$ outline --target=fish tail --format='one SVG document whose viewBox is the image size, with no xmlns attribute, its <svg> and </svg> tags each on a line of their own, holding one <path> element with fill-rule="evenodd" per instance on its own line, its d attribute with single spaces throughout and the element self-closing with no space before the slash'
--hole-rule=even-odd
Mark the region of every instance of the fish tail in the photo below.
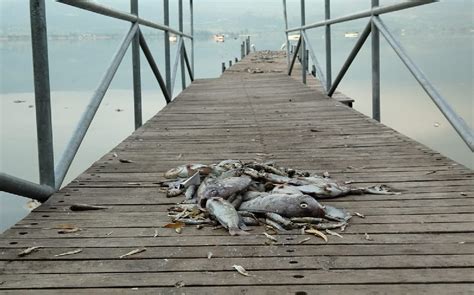
<svg viewBox="0 0 474 295">
<path fill-rule="evenodd" d="M 245 231 L 238 228 L 229 228 L 229 233 L 231 236 L 240 235 L 248 235 L 249 233 Z"/>
</svg>

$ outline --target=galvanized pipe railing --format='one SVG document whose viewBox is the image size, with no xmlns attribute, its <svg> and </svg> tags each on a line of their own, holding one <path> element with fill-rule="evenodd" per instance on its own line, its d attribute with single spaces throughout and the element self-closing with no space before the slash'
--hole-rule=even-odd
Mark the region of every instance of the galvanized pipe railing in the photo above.
<svg viewBox="0 0 474 295">
<path fill-rule="evenodd" d="M 294 51 L 293 57 L 288 59 L 288 75 L 291 75 L 294 64 L 299 55 L 303 71 L 308 68 L 304 50 L 299 53 L 300 48 L 306 43 L 317 74 L 328 96 L 332 96 L 355 58 L 364 44 L 370 34 L 372 34 L 372 41 L 371 45 L 372 53 L 372 115 L 375 120 L 380 121 L 381 117 L 380 110 L 380 43 L 379 32 L 381 33 L 419 83 L 470 149 L 474 152 L 474 132 L 463 119 L 454 110 L 435 88 L 433 85 L 418 67 L 410 58 L 401 45 L 385 26 L 379 15 L 436 2 L 439 0 L 413 0 L 385 6 L 379 6 L 379 0 L 371 0 L 371 9 L 338 18 L 330 19 L 330 0 L 325 0 L 325 20 L 304 26 L 304 0 L 301 0 L 301 13 L 302 25 L 296 28 L 286 29 L 285 34 L 287 37 L 289 32 L 300 31 L 300 38 Z M 351 51 L 333 83 L 331 81 L 331 42 L 330 25 L 359 19 L 367 17 L 371 17 L 369 22 Z M 325 80 L 313 48 L 310 44 L 305 30 L 326 26 L 326 75 Z M 285 20 L 285 24 L 288 22 L 285 10 L 284 14 Z M 286 4 L 284 0 L 283 8 L 286 10 Z M 303 74 L 303 82 L 305 83 L 305 74 Z"/>
<path fill-rule="evenodd" d="M 128 48 L 132 45 L 134 113 L 135 128 L 142 126 L 141 86 L 139 48 L 141 48 L 159 84 L 167 103 L 171 101 L 173 92 L 169 62 L 169 33 L 177 34 L 180 39 L 177 52 L 177 61 L 181 60 L 181 72 L 182 88 L 186 88 L 185 67 L 192 82 L 194 78 L 193 6 L 193 0 L 190 0 L 191 35 L 185 34 L 183 26 L 183 9 L 182 0 L 179 0 L 179 31 L 169 27 L 169 0 L 164 0 L 165 25 L 143 19 L 138 16 L 138 0 L 130 0 L 130 13 L 120 11 L 86 0 L 56 0 L 59 2 L 107 16 L 131 22 L 131 27 L 125 36 L 93 95 L 61 157 L 55 169 L 53 148 L 49 80 L 45 0 L 30 0 L 30 9 L 33 57 L 38 146 L 40 185 L 5 173 L 0 173 L 0 190 L 44 201 L 52 194 L 59 189 L 80 146 L 107 90 Z M 142 34 L 139 25 L 165 31 L 165 50 L 166 82 L 164 81 Z M 183 38 L 190 38 L 192 46 L 190 63 Z M 176 64 L 174 74 L 176 77 Z"/>
</svg>

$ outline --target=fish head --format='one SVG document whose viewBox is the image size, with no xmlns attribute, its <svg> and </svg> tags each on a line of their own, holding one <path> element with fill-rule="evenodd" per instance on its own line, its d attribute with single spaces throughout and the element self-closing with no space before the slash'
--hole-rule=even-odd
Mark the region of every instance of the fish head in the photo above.
<svg viewBox="0 0 474 295">
<path fill-rule="evenodd" d="M 299 213 L 302 216 L 320 217 L 324 216 L 324 207 L 312 197 L 307 195 L 300 195 L 294 198 L 297 200 L 294 204 L 300 209 L 294 211 Z"/>
</svg>

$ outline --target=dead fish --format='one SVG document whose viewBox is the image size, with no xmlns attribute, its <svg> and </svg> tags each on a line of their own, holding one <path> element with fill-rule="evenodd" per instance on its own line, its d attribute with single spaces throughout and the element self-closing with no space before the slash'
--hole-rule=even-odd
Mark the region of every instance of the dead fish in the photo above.
<svg viewBox="0 0 474 295">
<path fill-rule="evenodd" d="M 242 203 L 239 209 L 245 211 L 256 213 L 276 213 L 282 216 L 290 218 L 293 217 L 302 217 L 306 216 L 315 217 L 324 217 L 324 209 L 315 199 L 309 196 L 305 195 L 272 194 L 268 194 L 257 197 Z"/>
<path fill-rule="evenodd" d="M 272 220 L 282 225 L 285 229 L 289 229 L 292 228 L 292 224 L 291 220 L 280 215 L 276 213 L 272 212 L 268 212 L 264 214 L 267 218 Z"/>
<path fill-rule="evenodd" d="M 288 177 L 266 172 L 260 172 L 256 170 L 249 168 L 245 168 L 243 173 L 251 177 L 256 180 L 265 180 L 266 182 L 270 182 L 276 184 L 289 184 L 300 185 L 304 184 L 304 183 L 297 179 Z"/>
<path fill-rule="evenodd" d="M 276 230 L 284 232 L 285 231 L 287 230 L 281 226 L 279 223 L 272 220 L 268 218 L 267 217 L 264 221 L 264 223 Z"/>
<path fill-rule="evenodd" d="M 73 211 L 80 211 L 95 210 L 99 210 L 108 209 L 109 207 L 95 205 L 83 204 L 74 204 L 70 206 L 70 210 Z"/>
<path fill-rule="evenodd" d="M 269 195 L 269 193 L 256 191 L 248 191 L 243 194 L 243 202 L 256 198 L 262 196 Z"/>
<path fill-rule="evenodd" d="M 298 188 L 298 186 L 296 186 L 283 184 L 281 185 L 277 185 L 272 189 L 272 193 L 283 194 L 303 194 Z"/>
<path fill-rule="evenodd" d="M 187 188 L 192 185 L 199 186 L 201 182 L 201 180 L 199 172 L 196 172 L 190 177 L 184 181 L 183 181 L 181 185 L 185 188 Z"/>
<path fill-rule="evenodd" d="M 185 194 L 185 199 L 187 200 L 191 200 L 195 198 L 196 197 L 197 185 L 191 185 L 186 189 Z"/>
<path fill-rule="evenodd" d="M 317 224 L 323 222 L 323 218 L 309 217 L 294 217 L 290 218 L 291 221 L 297 223 L 298 223 Z"/>
<path fill-rule="evenodd" d="M 184 189 L 171 188 L 167 190 L 167 192 L 166 197 L 169 198 L 176 197 L 180 195 L 184 192 Z"/>
<path fill-rule="evenodd" d="M 230 235 L 244 235 L 249 234 L 242 230 L 242 226 L 240 218 L 235 208 L 230 203 L 225 200 L 221 198 L 210 198 L 206 204 L 206 208 L 213 217 L 223 226 L 228 230 Z"/>
<path fill-rule="evenodd" d="M 253 162 L 255 163 L 246 163 L 245 166 L 256 170 L 258 171 L 262 170 L 266 172 L 282 176 L 287 176 L 287 173 L 284 172 L 272 166 L 263 163 L 259 163 Z"/>
<path fill-rule="evenodd" d="M 22 257 L 30 254 L 34 252 L 39 250 L 40 246 L 33 246 L 35 247 L 30 247 L 24 250 L 19 253 L 18 254 L 19 257 Z"/>
<path fill-rule="evenodd" d="M 233 160 L 229 159 L 231 160 L 224 160 L 218 163 L 217 166 L 218 167 L 224 168 L 225 170 L 229 170 L 241 168 L 244 166 L 240 160 Z"/>
<path fill-rule="evenodd" d="M 363 189 L 364 193 L 370 194 L 385 195 L 397 195 L 401 194 L 400 192 L 396 192 L 392 190 L 389 186 L 385 185 L 375 185 L 377 186 L 373 186 L 366 188 Z"/>
<path fill-rule="evenodd" d="M 239 194 L 238 194 L 231 203 L 234 207 L 234 208 L 238 209 L 240 206 L 243 200 L 243 196 Z"/>
<path fill-rule="evenodd" d="M 198 203 L 203 209 L 206 205 L 206 201 L 211 198 L 221 198 L 225 199 L 230 196 L 238 193 L 244 190 L 249 186 L 251 181 L 250 177 L 246 176 L 240 177 L 231 177 L 223 179 L 217 179 L 207 178 L 200 186 L 197 193 L 198 199 Z"/>
<path fill-rule="evenodd" d="M 166 172 L 165 171 L 164 177 L 169 179 L 180 178 L 187 178 L 191 176 L 197 172 L 201 175 L 208 175 L 212 172 L 212 168 L 210 166 L 202 164 L 189 164 L 185 165 L 179 166 L 178 167 L 171 169 Z"/>
<path fill-rule="evenodd" d="M 258 219 L 252 217 L 242 216 L 240 218 L 241 222 L 245 224 L 247 226 L 258 226 L 260 223 Z"/>
<path fill-rule="evenodd" d="M 349 212 L 343 209 L 339 209 L 335 207 L 327 205 L 324 206 L 324 211 L 325 213 L 324 218 L 331 220 L 339 221 L 343 221 L 347 222 L 352 216 Z"/>
<path fill-rule="evenodd" d="M 232 267 L 238 271 L 241 275 L 246 276 L 250 276 L 249 274 L 242 266 L 238 265 L 233 265 Z"/>
<path fill-rule="evenodd" d="M 319 230 L 335 229 L 340 228 L 345 228 L 346 225 L 347 227 L 347 223 L 345 222 L 340 222 L 336 223 L 322 223 L 310 225 L 313 227 Z"/>
</svg>

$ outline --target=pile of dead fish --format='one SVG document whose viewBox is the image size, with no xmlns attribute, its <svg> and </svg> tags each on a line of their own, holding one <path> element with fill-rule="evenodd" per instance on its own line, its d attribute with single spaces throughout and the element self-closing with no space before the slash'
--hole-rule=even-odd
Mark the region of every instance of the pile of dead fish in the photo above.
<svg viewBox="0 0 474 295">
<path fill-rule="evenodd" d="M 264 224 L 280 231 L 298 228 L 308 228 L 318 230 L 328 230 L 336 228 L 344 229 L 352 215 L 348 211 L 319 203 L 320 199 L 334 198 L 352 194 L 398 194 L 391 191 L 389 187 L 382 185 L 363 188 L 354 188 L 331 179 L 328 172 L 321 176 L 289 168 L 279 167 L 272 163 L 243 162 L 238 160 L 227 160 L 212 165 L 196 164 L 187 164 L 170 170 L 163 175 L 170 181 L 161 182 L 162 186 L 166 188 L 168 198 L 184 195 L 184 201 L 168 209 L 172 222 L 165 226 L 179 229 L 186 224 L 201 227 L 205 225 L 220 225 L 226 228 L 230 235 L 240 235 L 247 234 L 248 226 Z"/>
</svg>

